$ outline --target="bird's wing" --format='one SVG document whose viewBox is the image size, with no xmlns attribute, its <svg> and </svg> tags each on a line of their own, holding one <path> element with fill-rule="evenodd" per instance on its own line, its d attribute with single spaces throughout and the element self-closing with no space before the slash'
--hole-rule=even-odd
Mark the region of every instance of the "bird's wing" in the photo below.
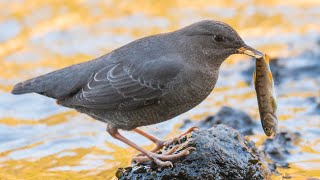
<svg viewBox="0 0 320 180">
<path fill-rule="evenodd" d="M 128 110 L 150 105 L 158 101 L 165 93 L 165 89 L 169 87 L 183 68 L 183 64 L 165 60 L 159 61 L 154 60 L 146 63 L 129 63 L 125 64 L 121 63 L 116 63 L 105 67 L 100 70 L 91 77 L 86 85 L 77 93 L 70 98 L 66 99 L 66 104 L 98 109 L 110 109 Z"/>
</svg>

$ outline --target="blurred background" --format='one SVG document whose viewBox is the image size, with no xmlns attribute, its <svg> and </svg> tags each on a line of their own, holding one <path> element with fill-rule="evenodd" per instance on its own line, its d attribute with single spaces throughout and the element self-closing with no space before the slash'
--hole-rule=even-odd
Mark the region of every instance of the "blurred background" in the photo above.
<svg viewBox="0 0 320 180">
<path fill-rule="evenodd" d="M 233 26 L 243 38 L 247 44 L 268 54 L 272 57 L 271 67 L 274 74 L 278 103 L 279 129 L 300 133 L 301 137 L 296 142 L 288 158 L 289 168 L 278 168 L 279 174 L 274 179 L 289 177 L 297 179 L 320 178 L 320 27 L 320 0 L 293 0 L 289 1 L 263 0 L 226 0 L 213 2 L 208 0 L 191 1 L 167 0 L 134 1 L 98 0 L 71 0 L 67 1 L 45 0 L 0 0 L 0 168 L 0 179 L 83 179 L 112 179 L 118 167 L 124 167 L 130 164 L 130 160 L 138 152 L 111 138 L 105 131 L 105 124 L 69 109 L 57 106 L 54 100 L 34 94 L 19 96 L 10 95 L 10 91 L 15 83 L 57 69 L 97 57 L 138 38 L 158 33 L 171 31 L 200 20 L 209 19 L 221 20 Z M 216 113 L 223 106 L 229 106 L 244 111 L 260 123 L 255 91 L 252 82 L 254 61 L 248 57 L 240 55 L 233 55 L 223 64 L 218 82 L 211 96 L 194 109 L 170 121 L 143 128 L 159 137 L 166 138 L 179 134 L 179 128 L 185 118 L 198 121 Z M 266 138 L 260 125 L 254 130 L 255 134 L 248 137 L 259 147 Z M 133 138 L 135 142 L 147 148 L 153 147 L 150 142 L 133 133 L 124 132 L 125 136 Z"/>
</svg>

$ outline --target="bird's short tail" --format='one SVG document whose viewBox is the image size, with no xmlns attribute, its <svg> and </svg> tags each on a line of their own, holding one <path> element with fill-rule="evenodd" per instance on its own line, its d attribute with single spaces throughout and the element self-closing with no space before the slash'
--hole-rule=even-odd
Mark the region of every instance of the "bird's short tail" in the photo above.
<svg viewBox="0 0 320 180">
<path fill-rule="evenodd" d="M 16 84 L 11 92 L 13 94 L 19 95 L 20 94 L 31 93 L 35 91 L 33 84 L 32 86 L 33 82 L 32 84 L 33 79 L 29 80 L 28 80 L 24 82 L 19 82 L 21 83 Z"/>
<path fill-rule="evenodd" d="M 11 92 L 13 94 L 17 94 L 36 93 L 49 97 L 56 99 L 62 99 L 66 97 L 76 91 L 80 89 L 82 86 L 92 74 L 96 66 L 90 66 L 91 61 L 74 65 L 55 71 L 30 79 L 20 83 L 16 84 Z"/>
<path fill-rule="evenodd" d="M 17 95 L 29 93 L 36 93 L 53 98 L 58 99 L 56 98 L 61 98 L 69 94 L 73 86 L 72 82 L 67 79 L 63 78 L 64 77 L 68 77 L 68 75 L 70 75 L 72 71 L 68 73 L 66 73 L 62 70 L 58 70 L 38 77 L 21 82 L 15 85 L 11 93 Z"/>
</svg>

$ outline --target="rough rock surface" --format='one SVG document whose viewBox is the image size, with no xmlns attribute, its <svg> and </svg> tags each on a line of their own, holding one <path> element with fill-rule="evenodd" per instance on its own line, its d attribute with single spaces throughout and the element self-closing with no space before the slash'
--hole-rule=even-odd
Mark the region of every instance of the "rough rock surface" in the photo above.
<svg viewBox="0 0 320 180">
<path fill-rule="evenodd" d="M 260 154 L 255 147 L 253 142 L 245 140 L 245 138 L 237 131 L 225 125 L 217 125 L 209 129 L 196 131 L 191 133 L 188 138 L 181 138 L 178 144 L 181 144 L 184 148 L 189 147 L 195 147 L 196 149 L 187 156 L 181 158 L 173 163 L 174 167 L 169 167 L 158 169 L 152 165 L 142 165 L 140 164 L 125 168 L 120 168 L 116 174 L 119 179 L 190 179 L 268 179 L 270 174 L 269 171 L 261 160 Z"/>
<path fill-rule="evenodd" d="M 198 122 L 194 122 L 190 120 L 185 120 L 184 124 L 180 128 L 185 129 L 191 126 L 196 126 L 201 128 L 199 129 L 205 129 L 213 127 L 214 125 L 223 124 L 224 124 L 233 128 L 239 131 L 240 131 L 241 134 L 246 135 L 251 135 L 253 134 L 252 130 L 256 125 L 255 121 L 246 113 L 242 111 L 225 106 L 223 106 L 217 113 L 216 115 L 207 117 L 205 120 Z"/>
</svg>

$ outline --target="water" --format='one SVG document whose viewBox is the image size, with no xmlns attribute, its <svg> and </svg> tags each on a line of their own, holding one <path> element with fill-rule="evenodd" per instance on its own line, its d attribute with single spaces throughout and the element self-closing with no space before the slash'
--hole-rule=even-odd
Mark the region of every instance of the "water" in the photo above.
<svg viewBox="0 0 320 180">
<path fill-rule="evenodd" d="M 169 31 L 203 19 L 217 19 L 227 22 L 234 27 L 249 45 L 269 54 L 273 58 L 279 58 L 272 69 L 276 77 L 276 90 L 278 98 L 280 128 L 301 133 L 301 137 L 288 160 L 290 168 L 279 168 L 280 175 L 273 178 L 278 179 L 290 176 L 295 179 L 320 178 L 320 77 L 320 45 L 320 21 L 320 2 L 316 0 L 283 2 L 269 1 L 228 0 L 213 4 L 211 1 L 203 0 L 195 2 L 175 1 L 69 1 L 65 2 L 36 0 L 32 1 L 14 0 L 2 0 L 0 4 L 0 165 L 0 179 L 74 179 L 114 179 L 114 171 L 121 166 L 127 166 L 136 151 L 113 139 L 105 132 L 105 125 L 75 111 L 57 106 L 53 100 L 34 94 L 14 96 L 9 93 L 15 83 L 47 72 L 96 57 L 140 37 L 157 33 Z M 233 55 L 223 64 L 217 85 L 212 94 L 201 104 L 192 110 L 170 121 L 144 128 L 158 137 L 165 138 L 178 134 L 178 128 L 184 119 L 190 118 L 196 121 L 216 113 L 223 104 L 243 110 L 259 121 L 259 116 L 255 93 L 251 81 L 253 62 L 246 56 Z M 124 131 L 124 135 L 146 148 L 151 148 L 151 143 L 134 133 Z M 250 139 L 261 145 L 265 137 L 260 126 Z"/>
</svg>

